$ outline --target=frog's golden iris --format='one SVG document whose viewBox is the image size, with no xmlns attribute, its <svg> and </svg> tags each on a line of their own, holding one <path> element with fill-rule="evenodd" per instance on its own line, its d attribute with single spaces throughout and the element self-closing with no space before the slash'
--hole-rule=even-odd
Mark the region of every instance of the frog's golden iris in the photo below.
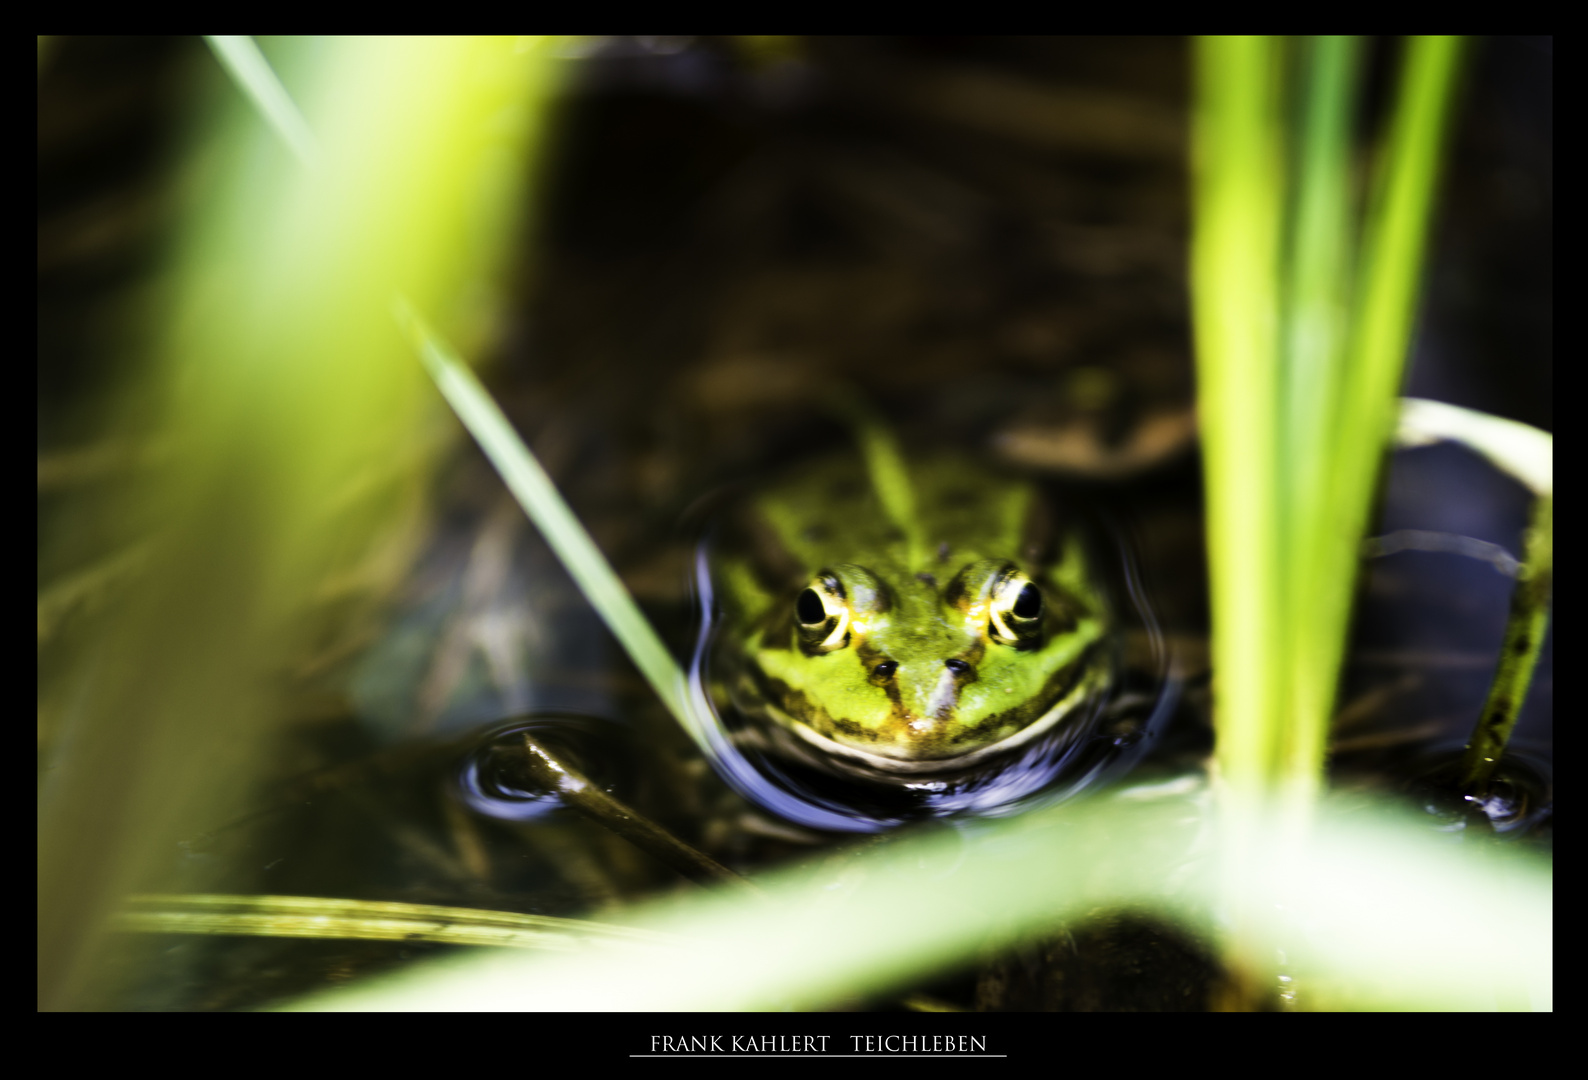
<svg viewBox="0 0 1588 1080">
<path fill-rule="evenodd" d="M 1020 744 L 1053 727 L 1100 691 L 1108 677 L 1106 607 L 1078 539 L 1058 535 L 1034 487 L 954 459 L 917 463 L 893 478 L 906 491 L 889 493 L 856 459 L 837 459 L 814 467 L 748 501 L 739 523 L 739 542 L 719 549 L 714 562 L 725 616 L 719 639 L 719 697 L 742 715 L 772 721 L 824 752 L 906 775 L 958 767 Z"/>
</svg>

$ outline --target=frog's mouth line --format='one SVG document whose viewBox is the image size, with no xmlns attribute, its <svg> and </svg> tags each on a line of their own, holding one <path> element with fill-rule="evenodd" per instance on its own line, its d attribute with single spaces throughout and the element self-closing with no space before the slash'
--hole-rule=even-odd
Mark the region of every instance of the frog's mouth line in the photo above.
<svg viewBox="0 0 1588 1080">
<path fill-rule="evenodd" d="M 770 702 L 761 705 L 768 716 L 822 752 L 857 761 L 888 774 L 921 775 L 960 770 L 1020 747 L 1049 731 L 1097 693 L 1106 680 L 1104 669 L 1093 665 L 1046 713 L 1025 728 L 995 743 L 951 757 L 927 760 L 909 760 L 883 756 L 832 739 L 813 730 Z"/>
</svg>

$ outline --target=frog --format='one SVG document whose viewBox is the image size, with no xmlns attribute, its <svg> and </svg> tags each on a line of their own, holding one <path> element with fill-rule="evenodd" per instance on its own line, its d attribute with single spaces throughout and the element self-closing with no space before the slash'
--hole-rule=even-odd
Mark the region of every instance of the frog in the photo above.
<svg viewBox="0 0 1588 1080">
<path fill-rule="evenodd" d="M 720 612 L 714 656 L 714 707 L 735 714 L 798 756 L 904 782 L 957 774 L 1002 759 L 1069 725 L 1083 725 L 1113 677 L 1115 625 L 1107 594 L 1079 529 L 1066 528 L 1034 482 L 962 456 L 919 456 L 908 461 L 888 437 L 872 433 L 859 454 L 841 453 L 805 465 L 744 499 L 733 518 L 732 541 L 714 545 L 710 571 Z"/>
</svg>

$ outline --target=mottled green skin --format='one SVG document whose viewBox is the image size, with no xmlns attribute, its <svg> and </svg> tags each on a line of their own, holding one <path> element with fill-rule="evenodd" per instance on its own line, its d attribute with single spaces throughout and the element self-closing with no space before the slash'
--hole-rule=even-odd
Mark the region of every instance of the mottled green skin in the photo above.
<svg viewBox="0 0 1588 1080">
<path fill-rule="evenodd" d="M 915 772 L 976 759 L 1051 727 L 1100 688 L 1107 676 L 1102 642 L 1107 631 L 1105 607 L 1078 541 L 1050 536 L 1047 515 L 1033 486 L 953 459 L 913 464 L 903 498 L 884 499 L 858 457 L 823 462 L 752 499 L 744 509 L 737 545 L 716 553 L 713 566 L 725 612 L 719 672 L 732 705 L 745 714 L 766 716 L 818 746 L 898 771 Z M 842 646 L 819 652 L 800 634 L 795 604 L 814 577 L 824 572 L 841 583 L 852 617 Z M 993 583 L 1022 571 L 1043 593 L 1042 615 L 1019 644 L 1001 642 L 990 622 Z"/>
</svg>

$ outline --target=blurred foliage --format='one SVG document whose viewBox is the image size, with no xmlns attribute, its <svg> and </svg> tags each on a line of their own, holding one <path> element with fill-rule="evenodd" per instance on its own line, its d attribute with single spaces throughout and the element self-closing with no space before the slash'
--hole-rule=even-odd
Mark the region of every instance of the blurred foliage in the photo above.
<svg viewBox="0 0 1588 1080">
<path fill-rule="evenodd" d="M 102 622 L 71 701 L 52 730 L 42 731 L 39 853 L 40 1007 L 71 1004 L 111 911 L 128 890 L 167 889 L 192 868 L 168 866 L 195 820 L 226 821 L 246 809 L 258 760 L 272 758 L 282 723 L 293 714 L 279 680 L 348 613 L 327 611 L 340 597 L 384 589 L 409 569 L 426 487 L 425 431 L 440 423 L 431 392 L 390 315 L 392 296 L 400 291 L 463 341 L 487 334 L 497 300 L 494 285 L 545 92 L 544 52 L 511 40 L 348 38 L 273 42 L 274 61 L 319 139 L 319 167 L 305 170 L 238 96 L 209 98 L 194 137 L 191 196 L 164 295 L 155 361 L 127 394 L 124 409 L 146 411 L 125 425 L 154 429 L 170 452 L 165 466 L 125 487 L 103 535 L 140 548 L 140 566 Z"/>
</svg>

